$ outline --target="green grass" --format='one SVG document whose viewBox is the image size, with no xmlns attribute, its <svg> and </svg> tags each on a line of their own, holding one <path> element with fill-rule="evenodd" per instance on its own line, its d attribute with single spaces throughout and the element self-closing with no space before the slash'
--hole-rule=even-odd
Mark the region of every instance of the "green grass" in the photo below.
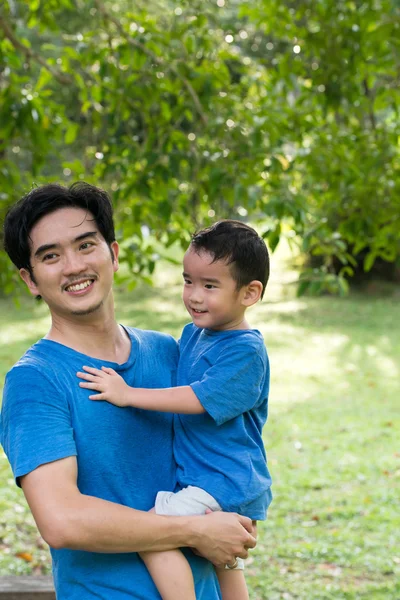
<svg viewBox="0 0 400 600">
<path fill-rule="evenodd" d="M 283 262 L 273 274 L 265 301 L 249 312 L 250 322 L 263 332 L 270 355 L 272 373 L 269 420 L 264 435 L 272 476 L 274 497 L 268 521 L 259 526 L 259 543 L 248 562 L 247 574 L 252 600 L 298 599 L 305 600 L 335 599 L 396 600 L 400 599 L 400 539 L 398 522 L 398 502 L 400 487 L 399 404 L 400 335 L 398 321 L 398 290 L 388 287 L 384 297 L 355 294 L 343 299 L 325 297 L 296 299 L 291 281 L 294 276 Z M 0 454 L 0 574 L 46 572 L 49 568 L 48 554 L 37 533 L 21 493 L 13 484 L 7 461 Z M 159 329 L 177 336 L 187 319 L 180 302 L 180 273 L 168 268 L 159 273 L 155 290 L 143 287 L 117 294 L 117 314 L 121 322 L 145 328 Z M 0 373 L 1 377 L 29 345 L 45 332 L 49 322 L 44 308 L 27 299 L 18 309 L 9 301 L 0 301 Z"/>
</svg>

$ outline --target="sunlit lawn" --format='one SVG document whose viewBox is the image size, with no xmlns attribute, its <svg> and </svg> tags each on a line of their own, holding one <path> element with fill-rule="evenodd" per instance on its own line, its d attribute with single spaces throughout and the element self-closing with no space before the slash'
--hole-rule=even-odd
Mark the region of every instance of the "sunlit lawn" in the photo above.
<svg viewBox="0 0 400 600">
<path fill-rule="evenodd" d="M 400 332 L 398 306 L 399 290 L 390 289 L 384 297 L 357 294 L 344 299 L 296 299 L 287 265 L 277 263 L 265 301 L 249 313 L 252 324 L 264 333 L 271 360 L 272 378 L 269 421 L 265 433 L 265 442 L 274 483 L 274 500 L 267 523 L 259 526 L 259 543 L 248 562 L 247 574 L 252 600 L 299 599 L 305 600 L 333 598 L 399 600 L 400 544 L 398 511 L 400 486 L 399 407 Z M 0 574 L 45 572 L 49 569 L 48 555 L 37 533 L 20 491 L 15 487 L 5 458 L 0 454 Z M 159 329 L 177 336 L 187 319 L 180 302 L 180 271 L 162 268 L 154 289 L 144 288 L 117 294 L 117 313 L 121 322 L 144 328 Z M 0 373 L 1 377 L 28 346 L 47 330 L 46 309 L 27 299 L 19 309 L 9 301 L 0 302 Z"/>
</svg>

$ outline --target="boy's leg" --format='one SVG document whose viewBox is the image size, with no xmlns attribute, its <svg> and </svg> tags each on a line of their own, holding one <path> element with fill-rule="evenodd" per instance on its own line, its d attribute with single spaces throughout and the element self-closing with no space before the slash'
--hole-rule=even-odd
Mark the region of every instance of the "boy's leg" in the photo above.
<svg viewBox="0 0 400 600">
<path fill-rule="evenodd" d="M 248 600 L 249 598 L 247 587 L 243 571 L 235 570 L 230 571 L 219 569 L 217 569 L 217 575 L 223 600 Z"/>
<path fill-rule="evenodd" d="M 144 562 L 163 600 L 176 600 L 180 598 L 191 600 L 196 600 L 195 590 L 192 572 L 188 562 L 180 550 L 171 550 L 162 552 L 151 552 L 139 553 Z"/>
<path fill-rule="evenodd" d="M 178 550 L 172 550 L 160 552 L 147 552 L 139 553 L 146 566 L 160 595 L 163 600 L 177 600 L 179 597 L 190 600 L 196 600 L 195 590 L 192 572 L 189 564 L 184 555 Z M 155 512 L 154 508 L 149 512 Z"/>
<path fill-rule="evenodd" d="M 243 570 L 238 570 L 218 569 L 216 570 L 223 600 L 248 600 L 249 598 L 248 592 Z"/>
<path fill-rule="evenodd" d="M 180 597 L 186 600 L 196 600 L 192 573 L 190 566 L 183 554 L 178 550 L 153 553 L 139 553 L 144 561 L 163 600 L 175 600 Z M 151 511 L 165 515 L 186 515 L 203 514 L 208 511 L 220 511 L 221 507 L 212 496 L 203 490 L 192 486 L 188 486 L 176 494 L 169 492 L 159 492 L 156 501 L 156 507 Z M 223 600 L 248 600 L 248 593 L 243 571 L 243 563 L 241 569 L 229 570 L 216 570 L 221 590 Z"/>
</svg>

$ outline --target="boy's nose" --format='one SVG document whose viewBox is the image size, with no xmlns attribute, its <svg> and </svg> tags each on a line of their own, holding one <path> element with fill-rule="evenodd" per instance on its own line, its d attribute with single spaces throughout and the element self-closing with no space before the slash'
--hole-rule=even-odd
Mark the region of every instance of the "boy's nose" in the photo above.
<svg viewBox="0 0 400 600">
<path fill-rule="evenodd" d="M 196 303 L 201 303 L 202 301 L 202 295 L 201 290 L 195 287 L 193 287 L 191 291 L 190 297 L 190 301 Z"/>
</svg>

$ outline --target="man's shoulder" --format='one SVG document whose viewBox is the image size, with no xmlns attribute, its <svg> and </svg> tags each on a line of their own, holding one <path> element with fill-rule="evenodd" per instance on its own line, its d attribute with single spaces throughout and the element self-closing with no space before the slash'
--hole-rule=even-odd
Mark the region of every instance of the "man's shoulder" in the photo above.
<svg viewBox="0 0 400 600">
<path fill-rule="evenodd" d="M 178 347 L 177 342 L 172 335 L 152 330 L 147 330 L 126 326 L 124 327 L 130 337 L 137 342 L 143 347 L 149 347 L 153 349 L 158 349 L 173 352 L 178 352 Z"/>
<path fill-rule="evenodd" d="M 6 375 L 4 383 L 3 396 L 2 412 L 8 412 L 13 406 L 16 411 L 21 405 L 27 406 L 26 398 L 29 398 L 29 403 L 37 402 L 41 402 L 46 394 L 56 392 L 59 399 L 62 394 L 62 388 L 59 384 L 59 374 L 65 367 L 65 363 L 59 360 L 55 354 L 45 348 L 38 342 L 26 350 L 24 354 L 9 370 Z"/>
<path fill-rule="evenodd" d="M 39 341 L 34 344 L 28 348 L 25 352 L 14 364 L 11 368 L 8 373 L 14 372 L 20 372 L 21 369 L 26 368 L 39 368 L 46 362 L 51 363 L 52 359 L 51 354 L 46 352 L 42 346 L 40 339 Z"/>
<path fill-rule="evenodd" d="M 158 331 L 147 329 L 142 329 L 134 327 L 124 325 L 125 330 L 127 331 L 129 335 L 146 341 L 150 340 L 156 343 L 171 343 L 176 344 L 176 340 L 174 339 L 172 335 Z"/>
</svg>

